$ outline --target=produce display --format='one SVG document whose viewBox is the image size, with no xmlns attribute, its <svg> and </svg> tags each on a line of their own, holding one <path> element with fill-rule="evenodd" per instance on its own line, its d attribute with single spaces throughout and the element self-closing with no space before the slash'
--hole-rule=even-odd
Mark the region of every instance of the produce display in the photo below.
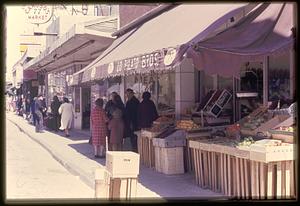
<svg viewBox="0 0 300 206">
<path fill-rule="evenodd" d="M 158 118 L 154 121 L 157 122 L 169 122 L 174 120 L 165 116 L 162 116 Z"/>
<path fill-rule="evenodd" d="M 200 129 L 200 126 L 196 124 L 191 120 L 179 120 L 181 121 L 177 121 L 176 126 L 179 129 L 183 129 L 189 131 L 189 130 Z"/>
<path fill-rule="evenodd" d="M 262 114 L 255 117 L 250 116 L 250 115 L 245 118 L 243 123 L 242 121 L 240 124 L 242 125 L 240 126 L 246 128 L 244 129 L 249 129 L 253 130 L 257 128 L 267 121 L 272 118 L 272 116 L 266 112 L 265 112 L 263 113 Z"/>
<path fill-rule="evenodd" d="M 276 130 L 290 132 L 294 132 L 295 130 L 295 126 L 288 126 L 290 127 L 286 126 L 284 126 L 276 128 Z"/>
<path fill-rule="evenodd" d="M 151 127 L 152 128 L 144 129 L 147 131 L 156 133 L 161 132 L 162 128 L 160 125 L 156 125 L 156 124 Z"/>
<path fill-rule="evenodd" d="M 243 140 L 237 143 L 237 147 L 244 146 L 249 146 L 254 143 L 255 143 L 255 142 L 251 136 L 249 137 L 247 137 L 243 139 Z"/>
</svg>

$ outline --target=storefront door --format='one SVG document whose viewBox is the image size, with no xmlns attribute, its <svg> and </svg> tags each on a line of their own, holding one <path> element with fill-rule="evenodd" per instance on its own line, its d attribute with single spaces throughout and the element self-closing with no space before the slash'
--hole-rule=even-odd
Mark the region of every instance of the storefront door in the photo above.
<svg viewBox="0 0 300 206">
<path fill-rule="evenodd" d="M 91 89 L 89 88 L 82 88 L 82 129 L 90 129 L 90 120 L 91 102 Z"/>
</svg>

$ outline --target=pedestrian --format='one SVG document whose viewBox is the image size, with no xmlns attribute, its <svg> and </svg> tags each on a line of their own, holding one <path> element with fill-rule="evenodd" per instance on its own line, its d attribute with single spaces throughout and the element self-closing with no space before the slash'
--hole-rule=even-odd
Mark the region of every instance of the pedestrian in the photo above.
<svg viewBox="0 0 300 206">
<path fill-rule="evenodd" d="M 105 111 L 109 119 L 111 119 L 112 116 L 111 111 L 113 104 L 113 100 L 114 96 L 118 95 L 117 92 L 113 92 L 110 94 L 110 98 L 109 100 L 106 104 L 105 107 Z"/>
<path fill-rule="evenodd" d="M 69 130 L 71 127 L 72 122 L 74 115 L 74 109 L 72 104 L 70 103 L 69 102 L 68 98 L 64 97 L 63 99 L 64 103 L 59 107 L 59 114 L 61 114 L 61 123 L 60 130 L 64 130 L 65 132 L 65 136 L 67 137 L 71 136 L 69 134 Z"/>
<path fill-rule="evenodd" d="M 36 120 L 37 118 L 35 112 L 35 103 L 37 99 L 37 97 L 34 97 L 31 102 L 31 107 L 30 108 L 31 112 L 31 116 L 33 125 L 36 125 Z"/>
<path fill-rule="evenodd" d="M 29 120 L 30 116 L 30 110 L 31 102 L 30 98 L 26 98 L 25 107 L 25 113 L 26 115 L 25 116 L 26 120 Z"/>
<path fill-rule="evenodd" d="M 44 108 L 42 101 L 43 101 L 43 95 L 41 94 L 39 94 L 35 102 L 35 106 L 34 110 L 36 115 L 36 122 L 35 126 L 36 126 L 35 128 L 36 132 L 42 132 L 43 130 L 43 113 L 42 115 L 43 111 L 47 108 Z"/>
<path fill-rule="evenodd" d="M 151 98 L 151 96 L 150 92 L 146 92 L 148 91 L 144 92 L 142 96 L 143 100 L 142 101 L 139 105 L 138 112 L 138 120 L 139 128 L 150 128 L 152 125 L 153 121 L 157 119 L 158 117 L 158 115 L 155 104 L 154 103 L 150 98 Z"/>
<path fill-rule="evenodd" d="M 23 100 L 21 96 L 19 96 L 19 98 L 17 102 L 17 113 L 19 116 L 23 116 L 22 113 L 23 104 Z"/>
<path fill-rule="evenodd" d="M 51 102 L 51 106 L 50 106 L 53 119 L 53 129 L 56 131 L 58 131 L 60 126 L 60 115 L 58 111 L 60 106 L 61 106 L 61 103 L 56 95 L 53 97 L 53 101 Z"/>
<path fill-rule="evenodd" d="M 92 110 L 90 120 L 91 118 L 92 132 L 92 144 L 94 147 L 94 155 L 97 159 L 97 157 L 103 158 L 105 156 L 104 151 L 105 153 L 106 137 L 108 132 L 107 125 L 108 120 L 109 120 L 103 108 L 103 103 L 104 105 L 103 99 L 99 98 L 95 101 L 95 106 Z"/>
<path fill-rule="evenodd" d="M 125 131 L 126 137 L 130 137 L 131 144 L 132 146 L 132 150 L 135 152 L 137 152 L 137 135 L 134 134 L 134 132 L 138 130 L 138 124 L 137 120 L 138 112 L 138 108 L 140 103 L 138 99 L 134 96 L 134 91 L 131 89 L 129 88 L 126 90 L 127 100 L 125 108 Z"/>
<path fill-rule="evenodd" d="M 113 151 L 121 151 L 122 149 L 122 144 L 124 136 L 124 130 L 125 126 L 124 121 L 124 114 L 125 108 L 120 96 L 119 95 L 115 95 L 113 98 L 113 103 L 111 109 L 111 113 L 112 117 L 110 121 L 109 120 L 108 128 L 110 131 L 110 138 L 109 136 L 110 142 L 110 149 Z"/>
</svg>

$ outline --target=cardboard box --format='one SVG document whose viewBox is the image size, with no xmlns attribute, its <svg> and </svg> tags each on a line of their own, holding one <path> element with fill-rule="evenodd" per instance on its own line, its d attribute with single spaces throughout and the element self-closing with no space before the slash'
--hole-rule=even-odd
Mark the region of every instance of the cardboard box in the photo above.
<svg viewBox="0 0 300 206">
<path fill-rule="evenodd" d="M 139 173 L 139 161 L 140 155 L 136 153 L 127 151 L 108 151 L 106 154 L 106 168 L 113 178 L 120 177 L 118 178 L 131 177 L 137 177 Z"/>
</svg>

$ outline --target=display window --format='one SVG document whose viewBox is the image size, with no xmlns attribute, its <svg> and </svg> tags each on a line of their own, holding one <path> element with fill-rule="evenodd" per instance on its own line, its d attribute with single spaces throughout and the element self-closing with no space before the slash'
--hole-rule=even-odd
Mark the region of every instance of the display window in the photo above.
<svg viewBox="0 0 300 206">
<path fill-rule="evenodd" d="M 175 110 L 175 72 L 169 72 L 159 73 L 153 71 L 147 74 L 137 74 L 129 75 L 125 77 L 125 89 L 129 88 L 133 89 L 137 98 L 141 101 L 143 92 L 148 91 L 151 93 L 151 98 L 157 106 L 158 111 Z"/>
</svg>

